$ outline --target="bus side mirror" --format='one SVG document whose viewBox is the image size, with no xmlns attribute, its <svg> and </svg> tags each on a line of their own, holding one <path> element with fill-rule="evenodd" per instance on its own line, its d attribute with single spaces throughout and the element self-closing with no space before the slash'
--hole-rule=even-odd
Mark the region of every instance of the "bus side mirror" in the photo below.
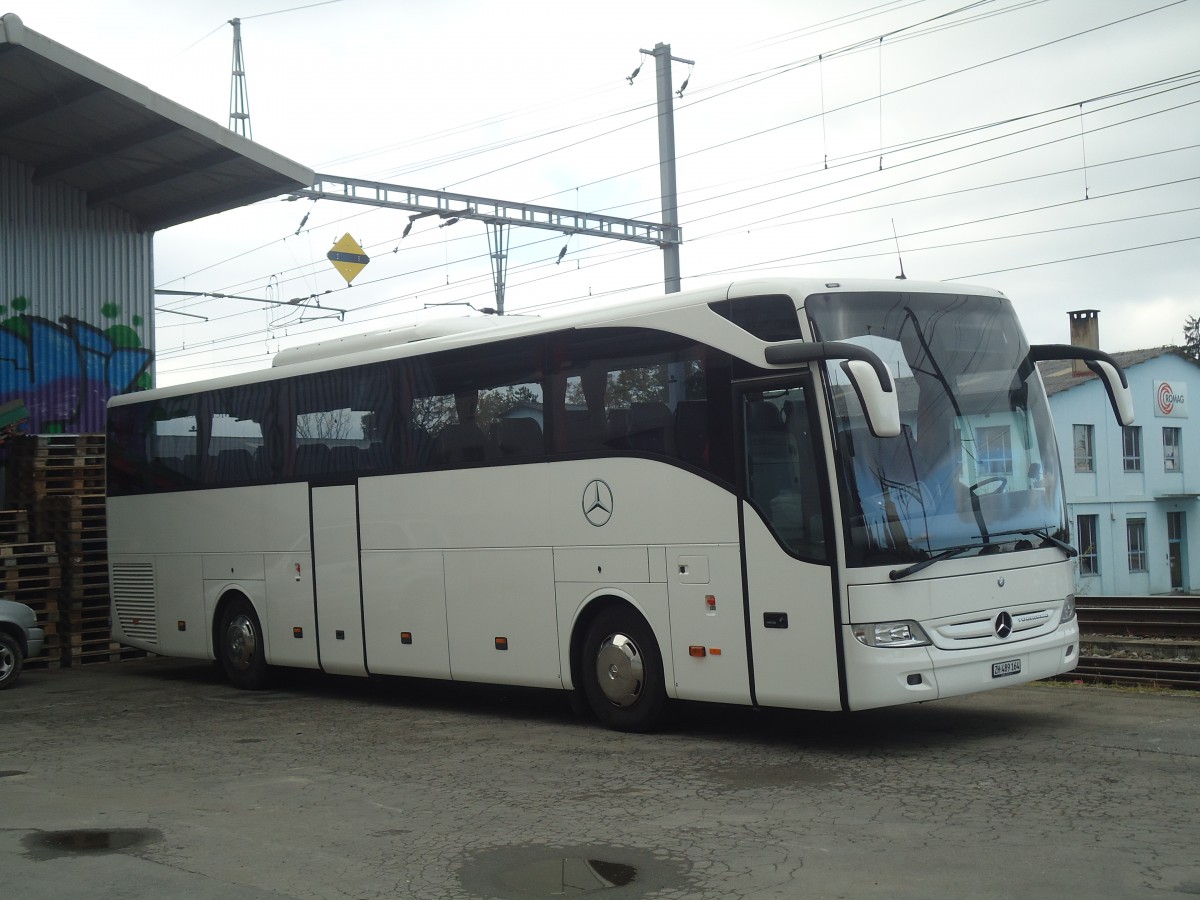
<svg viewBox="0 0 1200 900">
<path fill-rule="evenodd" d="M 1131 392 L 1123 372 L 1116 364 L 1101 360 L 1085 360 L 1085 364 L 1099 377 L 1105 386 L 1115 416 L 1119 424 L 1123 426 L 1132 425 L 1135 417 Z"/>
<path fill-rule="evenodd" d="M 886 381 L 882 383 L 877 373 L 869 363 L 858 359 L 841 361 L 840 367 L 847 376 L 858 397 L 865 414 L 868 426 L 874 436 L 883 438 L 900 436 L 901 428 L 897 391 L 889 373 L 884 370 Z"/>
<path fill-rule="evenodd" d="M 1101 351 L 1079 346 L 1057 344 L 1031 345 L 1029 359 L 1034 362 L 1049 360 L 1082 360 L 1104 385 L 1117 422 L 1124 427 L 1134 423 L 1134 410 L 1131 392 L 1125 374 L 1113 357 Z"/>
<path fill-rule="evenodd" d="M 796 366 L 815 361 L 841 360 L 840 368 L 844 372 L 858 397 L 865 414 L 870 431 L 877 437 L 896 437 L 901 433 L 898 397 L 894 381 L 886 366 L 877 354 L 864 347 L 846 342 L 819 342 L 787 341 L 771 344 L 765 348 L 764 354 L 767 364 L 782 366 Z"/>
</svg>

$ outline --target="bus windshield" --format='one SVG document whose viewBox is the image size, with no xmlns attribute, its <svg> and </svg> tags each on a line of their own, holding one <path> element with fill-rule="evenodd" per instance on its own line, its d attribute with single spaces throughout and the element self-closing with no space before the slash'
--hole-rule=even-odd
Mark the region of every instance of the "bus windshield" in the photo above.
<svg viewBox="0 0 1200 900">
<path fill-rule="evenodd" d="M 927 293 L 842 293 L 809 296 L 805 307 L 818 340 L 855 342 L 872 350 L 888 364 L 898 389 L 902 434 L 894 438 L 877 438 L 871 435 L 854 391 L 836 363 L 826 366 L 835 423 L 839 481 L 847 530 L 847 558 L 850 565 L 865 566 L 918 561 L 952 550 L 987 552 L 1028 549 L 1067 538 L 1058 453 L 1044 389 L 1011 306 L 1005 298 Z"/>
</svg>

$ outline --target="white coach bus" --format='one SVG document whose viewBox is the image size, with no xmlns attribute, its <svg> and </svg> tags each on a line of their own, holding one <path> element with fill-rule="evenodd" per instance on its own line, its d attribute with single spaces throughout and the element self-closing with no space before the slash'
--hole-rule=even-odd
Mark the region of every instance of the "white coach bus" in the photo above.
<svg viewBox="0 0 1200 900">
<path fill-rule="evenodd" d="M 1101 352 L 1061 345 L 1028 346 L 1008 300 L 997 291 L 936 283 L 772 279 L 733 283 L 571 316 L 489 318 L 385 332 L 282 351 L 270 370 L 114 397 L 108 410 L 108 516 L 114 634 L 123 643 L 168 656 L 217 659 L 234 685 L 257 689 L 275 666 L 577 690 L 603 724 L 627 731 L 653 728 L 671 698 L 817 710 L 857 710 L 963 694 L 1056 675 L 1076 666 L 1079 640 L 1060 463 L 1037 359 L 1084 357 L 1107 385 L 1119 420 L 1133 421 L 1125 375 Z"/>
</svg>

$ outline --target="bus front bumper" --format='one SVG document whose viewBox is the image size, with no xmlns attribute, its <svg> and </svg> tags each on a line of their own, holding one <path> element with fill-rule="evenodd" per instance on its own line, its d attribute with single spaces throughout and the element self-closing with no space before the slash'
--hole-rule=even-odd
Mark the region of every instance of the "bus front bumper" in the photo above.
<svg viewBox="0 0 1200 900">
<path fill-rule="evenodd" d="M 845 650 L 849 708 L 857 710 L 931 700 L 979 692 L 1047 678 L 1070 671 L 1077 665 L 1079 657 L 1079 631 L 1077 619 L 1073 619 L 1048 634 L 1022 641 L 961 650 L 949 650 L 928 646 L 898 649 L 868 647 L 856 640 L 849 626 L 844 629 L 843 645 Z"/>
</svg>

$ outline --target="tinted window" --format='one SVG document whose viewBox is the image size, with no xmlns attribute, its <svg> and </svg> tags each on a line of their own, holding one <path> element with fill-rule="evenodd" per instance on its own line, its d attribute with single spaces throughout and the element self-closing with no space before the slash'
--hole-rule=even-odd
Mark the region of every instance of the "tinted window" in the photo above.
<svg viewBox="0 0 1200 900">
<path fill-rule="evenodd" d="M 794 301 L 788 295 L 767 295 L 763 296 L 720 301 L 709 305 L 712 310 L 761 340 L 772 342 L 801 339 L 798 317 Z"/>
<path fill-rule="evenodd" d="M 560 335 L 553 346 L 555 397 L 552 442 L 556 451 L 564 453 L 626 452 L 673 458 L 706 470 L 727 481 L 731 479 L 731 441 L 713 438 L 730 433 L 720 425 L 727 422 L 729 406 L 729 360 L 724 354 L 677 336 L 641 329 L 587 329 Z"/>
</svg>

